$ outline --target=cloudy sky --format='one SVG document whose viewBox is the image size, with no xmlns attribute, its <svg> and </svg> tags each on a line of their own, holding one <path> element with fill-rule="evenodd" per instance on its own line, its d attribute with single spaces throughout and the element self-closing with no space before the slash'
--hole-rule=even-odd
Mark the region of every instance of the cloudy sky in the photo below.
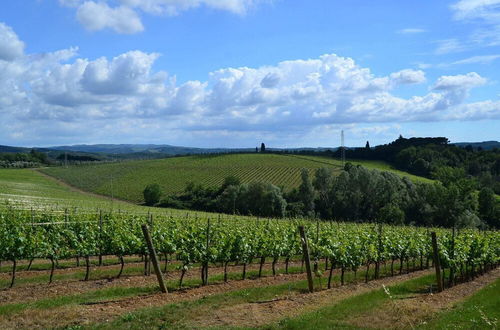
<svg viewBox="0 0 500 330">
<path fill-rule="evenodd" d="M 454 142 L 467 141 L 500 140 L 500 0 L 379 0 L 90 0 L 25 0 L 0 2 L 0 145 L 41 146 L 87 143 L 156 143 L 203 147 L 253 147 L 264 141 L 269 146 L 338 146 L 341 129 L 345 131 L 347 146 L 363 145 L 367 139 L 372 145 L 389 142 L 399 136 L 447 136 Z"/>
</svg>

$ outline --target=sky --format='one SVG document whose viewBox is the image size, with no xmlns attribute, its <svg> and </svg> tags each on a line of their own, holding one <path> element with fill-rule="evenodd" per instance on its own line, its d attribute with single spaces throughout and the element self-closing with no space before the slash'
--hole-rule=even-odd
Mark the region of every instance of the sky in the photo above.
<svg viewBox="0 0 500 330">
<path fill-rule="evenodd" d="M 343 129 L 347 146 L 364 146 L 367 140 L 373 145 L 387 143 L 399 137 L 446 136 L 453 142 L 500 141 L 500 0 L 307 0 L 24 0 L 0 2 L 0 145 L 33 146 L 109 143 L 148 143 L 203 147 L 254 147 L 265 141 L 267 147 L 336 147 Z"/>
</svg>

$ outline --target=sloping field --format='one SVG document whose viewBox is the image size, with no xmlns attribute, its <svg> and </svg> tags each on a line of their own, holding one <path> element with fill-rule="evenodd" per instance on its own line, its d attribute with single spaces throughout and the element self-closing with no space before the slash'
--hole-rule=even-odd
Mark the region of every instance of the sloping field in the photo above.
<svg viewBox="0 0 500 330">
<path fill-rule="evenodd" d="M 268 182 L 289 189 L 296 187 L 300 184 L 300 172 L 303 167 L 312 171 L 321 167 L 329 167 L 338 173 L 342 166 L 340 161 L 324 157 L 269 154 L 225 154 L 227 155 L 191 156 L 155 160 L 137 161 L 78 166 L 50 168 L 42 169 L 43 172 L 81 189 L 99 194 L 116 197 L 138 203 L 143 201 L 142 191 L 149 183 L 159 183 L 166 194 L 174 194 L 183 191 L 187 183 L 192 182 L 208 187 L 217 187 L 221 185 L 225 177 L 232 175 L 237 177 L 244 183 L 256 181 Z M 409 176 L 412 180 L 420 181 L 425 179 L 392 169 L 386 163 L 378 162 L 363 161 L 354 163 L 373 168 L 395 172 L 395 174 Z"/>
<path fill-rule="evenodd" d="M 80 211 L 89 211 L 94 212 L 98 209 L 105 211 L 117 211 L 132 212 L 135 214 L 147 213 L 178 214 L 184 216 L 191 211 L 182 211 L 141 206 L 127 202 L 85 192 L 76 189 L 36 171 L 31 169 L 0 169 L 0 204 L 12 206 L 25 209 L 44 210 L 64 211 L 64 209 L 77 209 Z M 194 214 L 204 214 L 204 212 L 197 212 Z"/>
<path fill-rule="evenodd" d="M 182 192 L 188 182 L 194 182 L 207 187 L 216 187 L 221 185 L 225 177 L 232 175 L 237 177 L 243 182 L 262 181 L 285 187 L 286 190 L 300 185 L 300 172 L 302 168 L 314 169 L 326 166 L 332 167 L 336 171 L 340 171 L 340 166 L 317 161 L 289 156 L 270 154 L 229 154 L 231 155 L 181 157 L 158 160 L 136 161 L 86 166 L 77 166 L 66 168 L 47 168 L 42 171 L 79 188 L 101 194 L 117 197 L 135 202 L 143 202 L 142 191 L 147 184 L 154 183 L 159 183 L 167 194 Z"/>
</svg>

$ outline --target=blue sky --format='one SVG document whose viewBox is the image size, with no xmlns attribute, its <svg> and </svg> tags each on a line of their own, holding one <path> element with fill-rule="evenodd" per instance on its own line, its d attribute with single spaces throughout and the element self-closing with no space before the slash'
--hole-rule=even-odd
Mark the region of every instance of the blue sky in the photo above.
<svg viewBox="0 0 500 330">
<path fill-rule="evenodd" d="M 264 0 L 27 0 L 23 1 L 3 1 L 0 5 L 0 144 L 30 146 L 90 143 L 156 143 L 205 147 L 253 147 L 263 141 L 269 146 L 335 146 L 339 144 L 340 131 L 344 129 L 348 146 L 364 145 L 367 139 L 372 145 L 389 142 L 399 136 L 448 136 L 453 142 L 466 141 L 500 140 L 500 0 L 406 1 Z"/>
</svg>

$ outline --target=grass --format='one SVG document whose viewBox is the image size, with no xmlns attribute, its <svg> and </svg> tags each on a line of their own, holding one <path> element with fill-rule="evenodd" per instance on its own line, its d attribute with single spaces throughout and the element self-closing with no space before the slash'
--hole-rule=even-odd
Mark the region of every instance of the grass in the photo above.
<svg viewBox="0 0 500 330">
<path fill-rule="evenodd" d="M 275 324 L 263 327 L 267 329 L 279 329 L 283 328 L 288 329 L 354 329 L 358 328 L 347 323 L 349 319 L 370 311 L 382 305 L 390 299 L 383 289 L 375 290 L 346 299 L 332 305 L 323 307 L 313 312 L 304 314 L 297 317 L 284 319 Z M 393 299 L 403 299 L 408 296 L 421 291 L 429 286 L 434 279 L 432 275 L 426 275 L 421 277 L 388 287 Z"/>
<path fill-rule="evenodd" d="M 81 193 L 50 179 L 31 169 L 0 169 L 0 200 L 7 204 L 25 207 L 59 209 L 68 208 L 95 209 L 108 209 L 112 208 L 130 211 L 138 211 L 147 212 L 150 208 L 137 206 L 126 202 L 114 201 L 103 196 L 99 196 Z"/>
<path fill-rule="evenodd" d="M 500 323 L 500 279 L 496 279 L 498 280 L 483 288 L 464 301 L 457 304 L 450 310 L 435 315 L 431 320 L 420 327 L 427 329 L 496 329 Z"/>
<path fill-rule="evenodd" d="M 142 191 L 146 185 L 154 182 L 159 183 L 166 194 L 174 194 L 182 192 L 188 182 L 194 182 L 207 187 L 217 187 L 221 185 L 225 177 L 232 175 L 237 177 L 243 182 L 261 181 L 268 182 L 289 189 L 298 187 L 301 181 L 300 172 L 303 167 L 312 171 L 321 167 L 330 167 L 338 174 L 341 169 L 341 162 L 332 158 L 313 156 L 301 156 L 270 154 L 226 154 L 224 155 L 205 155 L 189 156 L 156 160 L 136 161 L 79 166 L 50 168 L 43 169 L 43 172 L 61 179 L 70 184 L 85 190 L 109 196 L 114 196 L 137 203 L 143 202 Z M 383 162 L 375 162 L 363 161 L 358 163 L 368 167 L 395 172 L 399 175 L 404 175 L 416 180 L 425 181 L 426 179 L 395 170 Z"/>
<path fill-rule="evenodd" d="M 110 323 L 92 325 L 91 328 L 104 329 L 112 329 L 116 328 L 125 329 L 158 328 L 178 329 L 191 328 L 198 328 L 192 322 L 196 317 L 209 318 L 213 310 L 235 305 L 263 301 L 287 296 L 293 293 L 307 293 L 307 280 L 289 283 L 264 287 L 258 287 L 207 296 L 197 300 L 170 304 L 164 306 L 144 309 L 124 315 Z M 374 304 L 386 299 L 385 295 L 380 289 L 366 294 L 347 299 L 348 303 L 344 304 L 344 300 L 336 306 L 342 317 L 350 316 L 356 310 L 375 308 Z M 407 295 L 432 281 L 432 276 L 425 276 L 418 279 L 409 281 L 394 287 L 400 296 Z M 316 313 L 304 315 L 305 324 L 296 323 L 290 318 L 281 323 L 268 326 L 264 328 L 279 328 L 297 325 L 302 328 L 315 328 L 306 323 L 311 319 L 320 316 Z M 345 275 L 349 281 L 353 281 L 353 274 L 349 273 Z M 334 280 L 339 281 L 338 275 Z"/>
<path fill-rule="evenodd" d="M 149 285 L 138 287 L 115 287 L 89 291 L 81 294 L 67 295 L 48 298 L 25 303 L 13 303 L 0 305 L 0 315 L 5 316 L 19 313 L 27 309 L 49 309 L 69 305 L 91 303 L 113 299 L 131 297 L 159 292 L 158 285 Z M 183 283 L 182 289 L 198 287 L 201 285 L 201 280 L 196 278 L 187 278 Z M 179 290 L 177 279 L 165 281 L 169 292 L 174 292 Z M 209 275 L 209 283 L 214 284 L 223 282 L 223 274 Z M 228 280 L 241 280 L 241 272 L 228 272 Z M 129 272 L 124 272 L 125 276 L 133 273 L 142 273 L 142 267 L 129 267 Z M 251 270 L 247 272 L 247 279 L 256 279 L 259 271 Z M 66 277 L 66 279 L 78 278 L 84 274 L 81 272 L 75 272 Z M 300 267 L 290 267 L 289 273 L 294 274 L 302 272 Z M 104 278 L 105 274 L 110 275 L 105 271 L 99 271 L 97 278 Z M 271 270 L 263 270 L 263 276 L 271 276 Z M 37 283 L 37 277 L 28 283 Z M 299 281 L 305 290 L 304 281 Z M 117 275 L 116 271 L 112 274 Z"/>
<path fill-rule="evenodd" d="M 210 215 L 215 217 L 220 215 L 197 211 L 181 210 L 162 208 L 148 207 L 139 205 L 124 201 L 114 200 L 108 197 L 94 194 L 90 194 L 73 189 L 41 174 L 35 170 L 29 169 L 0 169 L 0 207 L 5 206 L 12 206 L 25 209 L 43 210 L 63 212 L 65 208 L 79 211 L 96 213 L 98 210 L 139 214 L 145 214 L 150 213 L 181 217 Z M 224 216 L 229 217 L 229 215 L 221 215 Z"/>
</svg>

